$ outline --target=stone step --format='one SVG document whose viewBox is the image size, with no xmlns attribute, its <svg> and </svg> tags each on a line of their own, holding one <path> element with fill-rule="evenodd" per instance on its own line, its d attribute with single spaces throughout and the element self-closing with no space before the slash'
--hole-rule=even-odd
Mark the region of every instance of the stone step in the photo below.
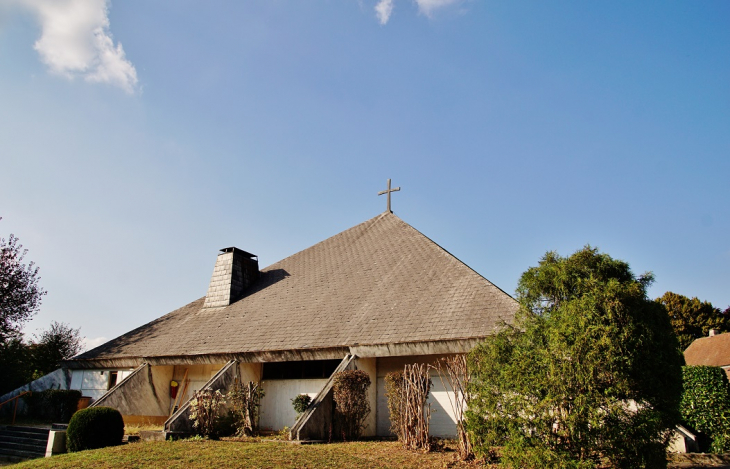
<svg viewBox="0 0 730 469">
<path fill-rule="evenodd" d="M 45 456 L 49 430 L 45 428 L 40 428 L 17 426 L 8 426 L 0 429 L 0 457 L 7 459 L 33 459 Z"/>
<path fill-rule="evenodd" d="M 0 437 L 16 438 L 20 438 L 28 440 L 43 441 L 47 441 L 49 432 L 42 434 L 37 433 L 21 432 L 14 432 L 0 431 Z"/>
<path fill-rule="evenodd" d="M 48 436 L 49 428 L 43 428 L 23 426 L 6 426 L 4 427 L 0 427 L 0 433 L 6 432 L 11 433 L 21 433 L 42 435 Z"/>
<path fill-rule="evenodd" d="M 47 443 L 47 439 L 34 439 L 26 438 L 18 436 L 5 434 L 0 433 L 0 447 L 6 443 L 25 444 L 27 445 L 45 448 Z"/>
<path fill-rule="evenodd" d="M 33 459 L 40 458 L 45 456 L 45 450 L 42 454 L 36 451 L 28 451 L 19 449 L 7 448 L 0 448 L 0 456 L 7 456 L 16 458 L 29 459 Z"/>
<path fill-rule="evenodd" d="M 0 445 L 0 452 L 8 450 L 14 450 L 27 452 L 41 454 L 45 455 L 45 446 L 41 447 L 37 445 L 30 444 L 26 444 L 22 442 L 5 442 Z"/>
<path fill-rule="evenodd" d="M 45 446 L 47 441 L 48 441 L 48 437 L 44 438 L 26 438 L 20 435 L 9 433 L 0 433 L 0 445 L 4 442 L 13 443 L 24 443 L 36 445 L 41 446 Z"/>
<path fill-rule="evenodd" d="M 16 430 L 20 430 L 25 431 L 42 433 L 50 431 L 48 426 L 35 426 L 13 425 L 0 425 L 0 431 L 5 430 L 11 431 Z"/>
</svg>

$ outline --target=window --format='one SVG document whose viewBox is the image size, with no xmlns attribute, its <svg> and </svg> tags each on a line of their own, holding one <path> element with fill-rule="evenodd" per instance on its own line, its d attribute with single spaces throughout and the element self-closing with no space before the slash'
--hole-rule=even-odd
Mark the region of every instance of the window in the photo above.
<svg viewBox="0 0 730 469">
<path fill-rule="evenodd" d="M 117 384 L 118 372 L 119 371 L 110 371 L 109 373 L 109 377 L 107 390 L 111 389 L 113 387 Z"/>
<path fill-rule="evenodd" d="M 334 372 L 341 360 L 334 360 L 299 361 L 295 362 L 275 362 L 263 364 L 263 380 L 280 379 L 316 379 L 329 378 Z"/>
</svg>

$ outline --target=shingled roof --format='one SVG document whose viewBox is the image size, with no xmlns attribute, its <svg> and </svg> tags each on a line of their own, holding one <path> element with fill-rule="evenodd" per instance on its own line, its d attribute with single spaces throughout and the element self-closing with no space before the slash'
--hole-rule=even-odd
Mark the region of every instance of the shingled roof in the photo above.
<svg viewBox="0 0 730 469">
<path fill-rule="evenodd" d="M 210 361 L 210 357 L 223 355 L 270 354 L 282 351 L 344 350 L 349 348 L 395 344 L 443 342 L 482 338 L 492 333 L 502 321 L 511 322 L 517 309 L 514 299 L 394 214 L 386 212 L 263 269 L 259 279 L 240 300 L 221 308 L 203 308 L 204 297 L 75 358 L 69 366 L 88 366 L 135 365 L 143 361 L 165 363 L 164 357 L 185 357 L 189 360 Z"/>
<path fill-rule="evenodd" d="M 684 353 L 685 361 L 687 365 L 694 365 L 717 366 L 725 367 L 730 366 L 730 333 L 717 334 L 717 335 L 699 338 L 693 341 Z"/>
</svg>

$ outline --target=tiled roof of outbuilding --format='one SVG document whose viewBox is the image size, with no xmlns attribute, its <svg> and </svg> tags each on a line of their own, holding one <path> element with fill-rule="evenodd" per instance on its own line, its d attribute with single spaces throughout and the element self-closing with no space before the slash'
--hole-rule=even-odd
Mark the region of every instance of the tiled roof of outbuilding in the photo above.
<svg viewBox="0 0 730 469">
<path fill-rule="evenodd" d="M 517 309 L 517 302 L 504 292 L 415 229 L 390 212 L 386 212 L 263 269 L 260 278 L 240 300 L 226 307 L 204 309 L 202 298 L 79 356 L 77 360 L 113 359 L 125 357 L 159 357 L 308 349 L 481 338 L 491 334 L 500 321 L 511 322 Z"/>
<path fill-rule="evenodd" d="M 684 353 L 686 365 L 726 366 L 730 365 L 730 333 L 723 333 L 713 336 L 703 337 L 693 341 Z"/>
</svg>

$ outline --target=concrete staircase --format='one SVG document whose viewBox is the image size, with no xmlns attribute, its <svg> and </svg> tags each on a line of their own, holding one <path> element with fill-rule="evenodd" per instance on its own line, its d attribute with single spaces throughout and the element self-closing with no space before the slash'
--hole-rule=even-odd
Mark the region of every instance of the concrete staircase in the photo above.
<svg viewBox="0 0 730 469">
<path fill-rule="evenodd" d="M 30 459 L 45 457 L 47 443 L 50 429 L 19 426 L 0 426 L 0 460 L 13 461 L 13 462 Z"/>
</svg>

